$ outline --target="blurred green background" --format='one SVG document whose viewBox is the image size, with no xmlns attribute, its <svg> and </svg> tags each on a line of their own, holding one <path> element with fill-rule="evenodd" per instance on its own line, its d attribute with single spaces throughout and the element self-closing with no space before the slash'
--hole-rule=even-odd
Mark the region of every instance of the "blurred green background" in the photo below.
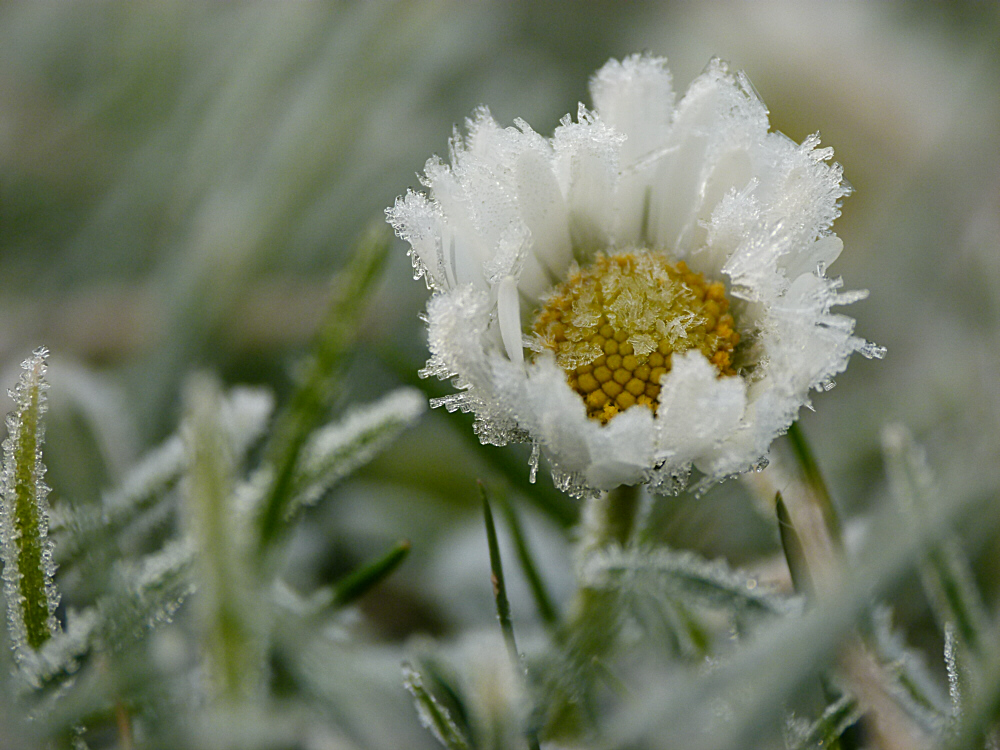
<svg viewBox="0 0 1000 750">
<path fill-rule="evenodd" d="M 856 361 L 802 421 L 843 508 L 857 516 L 881 500 L 884 481 L 878 444 L 883 424 L 904 421 L 927 447 L 932 464 L 957 491 L 978 491 L 979 467 L 997 464 L 1000 421 L 1000 11 L 994 2 L 419 2 L 373 0 L 353 3 L 9 3 L 0 8 L 0 368 L 11 385 L 19 362 L 41 343 L 53 350 L 47 451 L 52 502 L 94 502 L 136 457 L 175 428 L 183 379 L 195 369 L 214 369 L 229 383 L 261 383 L 287 394 L 292 366 L 322 315 L 329 282 L 363 229 L 416 180 L 430 154 L 445 154 L 451 129 L 482 103 L 505 125 L 520 116 L 545 135 L 587 95 L 587 80 L 607 59 L 644 51 L 667 56 L 679 93 L 714 55 L 747 72 L 771 112 L 772 126 L 798 141 L 818 129 L 855 189 L 835 227 L 846 247 L 831 272 L 872 296 L 848 309 L 860 335 L 889 349 L 884 362 Z M 395 639 L 416 631 L 446 634 L 493 619 L 474 480 L 497 476 L 460 421 L 435 411 L 313 515 L 291 565 L 303 579 L 324 579 L 404 536 L 414 541 L 413 558 L 367 607 L 377 637 Z M 419 316 L 428 292 L 415 281 L 399 241 L 365 325 L 362 345 L 350 373 L 351 407 L 412 378 L 427 354 Z M 774 530 L 755 514 L 741 485 L 731 482 L 704 497 L 660 506 L 665 536 L 742 563 L 777 549 Z M 535 522 L 556 588 L 569 586 L 568 554 L 550 519 Z M 526 477 L 522 451 L 506 449 Z"/>
</svg>

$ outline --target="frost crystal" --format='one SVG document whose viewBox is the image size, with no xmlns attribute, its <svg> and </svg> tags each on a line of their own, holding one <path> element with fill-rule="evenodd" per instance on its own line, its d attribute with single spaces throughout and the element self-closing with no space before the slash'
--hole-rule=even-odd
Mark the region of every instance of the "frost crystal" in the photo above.
<svg viewBox="0 0 1000 750">
<path fill-rule="evenodd" d="M 704 486 L 761 465 L 774 438 L 786 431 L 814 391 L 828 389 L 854 352 L 880 358 L 885 351 L 853 335 L 854 320 L 831 310 L 861 299 L 864 293 L 840 291 L 841 281 L 824 275 L 843 247 L 831 228 L 850 189 L 816 134 L 800 144 L 769 130 L 767 111 L 745 76 L 714 60 L 677 101 L 664 59 L 636 55 L 606 64 L 590 81 L 595 110 L 581 106 L 575 119 L 565 116 L 551 139 L 537 134 L 523 120 L 502 129 L 482 107 L 466 122 L 467 135 L 453 138 L 449 165 L 434 157 L 426 163 L 423 181 L 430 195 L 409 192 L 387 210 L 388 221 L 409 245 L 414 267 L 434 292 L 426 310 L 431 358 L 421 375 L 451 380 L 459 393 L 436 400 L 431 405 L 472 412 L 483 444 L 531 441 L 547 459 L 557 485 L 580 497 L 626 484 L 648 483 L 654 491 L 677 491 L 697 468 Z M 594 265 L 596 257 L 649 252 L 722 284 L 735 324 L 731 377 L 722 377 L 698 347 L 671 351 L 659 381 L 646 383 L 651 409 L 624 407 L 603 422 L 590 416 L 582 392 L 600 402 L 594 382 L 576 392 L 564 367 L 587 365 L 578 357 L 557 358 L 529 336 L 533 322 L 563 283 Z M 662 341 L 690 322 L 672 317 L 629 329 L 624 337 L 640 360 L 652 351 L 654 330 Z M 592 358 L 593 327 L 608 310 L 570 319 L 567 348 Z M 601 388 L 616 401 L 621 388 L 601 380 Z"/>
<path fill-rule="evenodd" d="M 8 393 L 15 403 L 15 409 L 7 418 L 8 438 L 4 441 L 3 496 L 0 506 L 0 537 L 4 568 L 4 590 L 8 608 L 8 621 L 16 659 L 23 667 L 60 628 L 54 613 L 60 599 L 53 580 L 55 570 L 52 543 L 48 535 L 49 511 L 46 499 L 49 489 L 43 481 L 45 469 L 42 459 L 47 384 L 45 380 L 47 349 L 41 348 L 22 364 L 23 371 L 18 385 Z"/>
</svg>

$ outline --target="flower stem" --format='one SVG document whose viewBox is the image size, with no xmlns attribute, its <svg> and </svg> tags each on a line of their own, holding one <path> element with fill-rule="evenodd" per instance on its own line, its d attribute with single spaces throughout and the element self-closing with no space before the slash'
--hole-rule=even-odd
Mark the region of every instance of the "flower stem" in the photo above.
<svg viewBox="0 0 1000 750">
<path fill-rule="evenodd" d="M 583 514 L 583 533 L 581 538 L 580 563 L 592 552 L 615 544 L 625 547 L 631 539 L 639 506 L 639 489 L 634 486 L 622 486 L 593 498 L 587 502 Z"/>
<path fill-rule="evenodd" d="M 589 500 L 583 511 L 583 532 L 577 558 L 579 586 L 572 603 L 567 625 L 572 647 L 591 657 L 598 657 L 609 648 L 614 638 L 617 607 L 617 593 L 614 589 L 594 588 L 585 583 L 582 573 L 589 556 L 613 546 L 627 546 L 631 538 L 639 505 L 639 491 L 637 487 L 623 486 Z"/>
</svg>

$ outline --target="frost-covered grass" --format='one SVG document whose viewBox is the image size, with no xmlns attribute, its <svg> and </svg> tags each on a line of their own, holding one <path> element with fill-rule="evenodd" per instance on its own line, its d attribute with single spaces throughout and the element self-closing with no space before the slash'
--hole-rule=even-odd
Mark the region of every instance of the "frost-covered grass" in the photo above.
<svg viewBox="0 0 1000 750">
<path fill-rule="evenodd" d="M 971 2 L 940 7 L 875 4 L 450 3 L 373 1 L 341 4 L 11 4 L 0 10 L 0 387 L 12 389 L 3 461 L 0 746 L 26 748 L 778 748 L 996 748 L 1000 700 L 1000 470 L 999 312 L 1000 23 L 992 6 Z M 454 389 L 416 374 L 427 358 L 422 284 L 413 284 L 404 246 L 383 229 L 381 211 L 417 179 L 428 153 L 447 154 L 447 133 L 481 102 L 503 126 L 520 115 L 547 135 L 586 92 L 587 77 L 607 60 L 641 50 L 667 56 L 680 92 L 714 54 L 745 70 L 770 108 L 771 125 L 801 143 L 818 126 L 854 187 L 836 227 L 845 245 L 834 271 L 872 295 L 850 307 L 860 334 L 888 348 L 884 362 L 857 360 L 770 451 L 768 468 L 725 481 L 700 496 L 619 489 L 583 502 L 560 492 L 522 447 L 480 445 L 468 416 L 425 407 Z"/>
</svg>

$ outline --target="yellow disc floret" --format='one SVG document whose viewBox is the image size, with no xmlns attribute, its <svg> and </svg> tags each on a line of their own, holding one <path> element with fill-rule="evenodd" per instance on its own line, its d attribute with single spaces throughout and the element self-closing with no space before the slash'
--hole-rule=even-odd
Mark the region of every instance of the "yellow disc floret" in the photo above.
<svg viewBox="0 0 1000 750">
<path fill-rule="evenodd" d="M 698 348 L 718 369 L 721 376 L 735 375 L 731 354 L 739 340 L 723 284 L 691 271 L 683 261 L 672 263 L 662 254 L 647 250 L 611 255 L 598 254 L 590 265 L 574 273 L 554 289 L 532 325 L 540 346 L 555 352 L 557 363 L 567 372 L 569 384 L 584 398 L 589 416 L 605 423 L 620 411 L 640 403 L 656 412 L 661 377 L 671 369 L 671 354 Z"/>
</svg>

